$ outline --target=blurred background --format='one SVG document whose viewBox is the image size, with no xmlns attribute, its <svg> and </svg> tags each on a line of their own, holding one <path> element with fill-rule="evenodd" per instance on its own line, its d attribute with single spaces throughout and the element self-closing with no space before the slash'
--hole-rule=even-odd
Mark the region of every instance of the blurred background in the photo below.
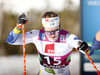
<svg viewBox="0 0 100 75">
<path fill-rule="evenodd" d="M 8 35 L 13 29 L 16 25 L 17 20 L 18 16 L 24 12 L 27 13 L 27 17 L 29 22 L 25 26 L 25 30 L 26 32 L 32 30 L 38 30 L 42 28 L 41 23 L 41 18 L 44 13 L 48 11 L 53 11 L 57 13 L 59 15 L 61 23 L 61 28 L 67 30 L 72 33 L 79 37 L 79 23 L 80 19 L 79 18 L 80 0 L 0 0 L 0 68 L 0 75 L 23 75 L 23 65 L 22 46 L 18 45 L 9 45 L 6 41 L 6 39 Z M 39 70 L 39 63 L 37 53 L 36 46 L 35 48 L 34 44 L 27 44 L 26 47 L 26 51 L 27 69 L 27 75 L 36 75 Z M 76 71 L 71 68 L 72 74 L 73 75 L 79 75 L 79 54 L 77 52 L 74 57 L 76 56 L 77 60 L 78 61 L 73 61 L 75 59 L 73 57 L 72 60 L 74 63 L 72 67 L 77 68 L 77 71 Z M 75 62 L 78 63 L 78 65 L 76 66 L 74 66 Z M 72 65 L 72 62 L 71 63 Z"/>
<path fill-rule="evenodd" d="M 43 14 L 47 11 L 53 11 L 57 13 L 58 13 L 59 17 L 60 17 L 61 23 L 62 24 L 61 27 L 66 30 L 67 30 L 72 33 L 78 36 L 79 36 L 79 0 L 74 0 L 76 1 L 72 0 L 27 0 L 29 1 L 25 0 L 0 0 L 0 9 L 1 7 L 0 12 L 0 55 L 9 55 L 20 54 L 18 55 L 22 54 L 22 46 L 13 46 L 6 43 L 6 39 L 8 35 L 16 25 L 17 20 L 18 16 L 24 12 L 27 13 L 27 17 L 29 21 L 29 22 L 30 23 L 26 24 L 25 29 L 26 32 L 34 29 L 37 30 L 42 28 L 41 23 L 41 18 Z M 26 53 L 33 54 L 31 53 L 35 53 L 38 51 L 36 51 L 34 46 L 32 45 L 34 44 L 29 44 L 27 45 L 26 46 Z"/>
</svg>

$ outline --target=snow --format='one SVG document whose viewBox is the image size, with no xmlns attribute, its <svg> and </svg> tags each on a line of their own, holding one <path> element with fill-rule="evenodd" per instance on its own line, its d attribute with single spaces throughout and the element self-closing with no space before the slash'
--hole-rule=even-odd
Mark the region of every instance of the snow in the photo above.
<svg viewBox="0 0 100 75">
<path fill-rule="evenodd" d="M 0 59 L 0 75 L 23 75 L 23 56 L 21 55 L 22 56 L 15 55 L 11 55 L 13 56 L 1 56 Z M 38 55 L 34 54 L 32 55 L 26 55 L 26 71 L 27 75 L 37 75 L 37 74 L 39 71 L 39 62 Z M 79 75 L 80 70 L 79 69 L 79 64 L 80 66 L 79 61 L 80 58 L 79 57 L 79 52 L 73 52 L 71 56 L 70 70 L 71 74 L 72 75 Z"/>
</svg>

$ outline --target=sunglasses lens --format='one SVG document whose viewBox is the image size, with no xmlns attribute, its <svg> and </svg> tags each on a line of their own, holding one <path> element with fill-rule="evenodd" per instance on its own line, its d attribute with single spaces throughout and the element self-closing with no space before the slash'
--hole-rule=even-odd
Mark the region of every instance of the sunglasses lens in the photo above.
<svg viewBox="0 0 100 75">
<path fill-rule="evenodd" d="M 50 31 L 50 35 L 55 34 L 55 31 L 51 32 Z"/>
<path fill-rule="evenodd" d="M 50 31 L 46 31 L 44 32 L 48 35 L 52 35 L 52 34 L 56 35 L 59 34 L 60 29 L 56 29 L 58 30 L 52 31 L 48 32 Z"/>
<path fill-rule="evenodd" d="M 45 34 L 50 35 L 50 32 L 45 32 Z"/>
</svg>

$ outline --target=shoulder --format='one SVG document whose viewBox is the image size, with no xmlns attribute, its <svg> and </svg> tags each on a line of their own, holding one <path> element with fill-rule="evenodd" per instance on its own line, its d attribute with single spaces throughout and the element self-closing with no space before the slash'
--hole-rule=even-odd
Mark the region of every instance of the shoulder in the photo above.
<svg viewBox="0 0 100 75">
<path fill-rule="evenodd" d="M 28 33 L 39 33 L 39 30 L 30 30 L 32 31 L 28 31 Z"/>
<path fill-rule="evenodd" d="M 67 38 L 69 36 L 72 35 L 70 32 L 65 30 L 61 29 L 61 35 L 66 35 Z"/>
<path fill-rule="evenodd" d="M 66 39 L 71 39 L 76 40 L 80 40 L 77 36 L 73 34 L 68 31 L 64 30 L 62 30 L 62 33 L 66 35 Z"/>
<path fill-rule="evenodd" d="M 38 35 L 39 34 L 39 30 L 32 30 L 25 33 L 27 35 Z"/>
<path fill-rule="evenodd" d="M 70 32 L 62 29 L 61 28 L 61 33 L 62 33 L 66 34 Z"/>
</svg>

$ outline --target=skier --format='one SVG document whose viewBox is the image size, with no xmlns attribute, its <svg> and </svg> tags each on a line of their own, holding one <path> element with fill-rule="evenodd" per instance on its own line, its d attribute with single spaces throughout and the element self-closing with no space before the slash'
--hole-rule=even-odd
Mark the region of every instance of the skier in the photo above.
<svg viewBox="0 0 100 75">
<path fill-rule="evenodd" d="M 92 49 L 96 50 L 100 49 L 100 29 L 96 34 L 93 41 L 92 48 Z"/>
<path fill-rule="evenodd" d="M 86 42 L 84 42 L 81 40 L 76 36 L 65 30 L 61 29 L 61 24 L 60 20 L 58 16 L 55 12 L 50 12 L 52 11 L 48 12 L 47 12 L 43 14 L 42 19 L 42 23 L 43 29 L 37 30 L 33 30 L 25 33 L 25 44 L 32 43 L 34 43 L 36 46 L 38 52 L 40 63 L 40 70 L 38 74 L 39 75 L 70 75 L 69 66 L 69 64 L 71 60 L 70 56 L 72 52 L 72 48 L 78 48 L 81 53 L 82 51 L 83 55 L 85 52 L 89 54 L 90 55 L 92 55 L 94 51 L 92 50 L 90 46 L 88 46 Z M 10 44 L 15 45 L 21 45 L 23 44 L 22 39 L 22 34 L 20 34 L 21 28 L 22 30 L 22 25 L 23 25 L 27 22 L 27 18 L 26 18 L 25 14 L 23 14 L 19 16 L 18 20 L 17 25 L 9 34 L 6 41 Z"/>
</svg>

